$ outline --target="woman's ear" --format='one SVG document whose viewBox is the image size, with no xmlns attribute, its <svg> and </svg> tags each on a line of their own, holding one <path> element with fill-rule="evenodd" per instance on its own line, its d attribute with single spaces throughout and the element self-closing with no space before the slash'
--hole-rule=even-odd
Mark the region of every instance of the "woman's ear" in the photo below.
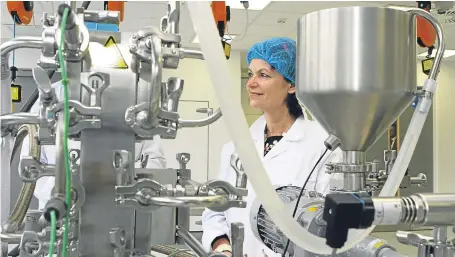
<svg viewBox="0 0 455 257">
<path fill-rule="evenodd" d="M 288 89 L 288 93 L 291 94 L 296 93 L 296 89 L 295 85 L 288 83 L 289 87 Z"/>
</svg>

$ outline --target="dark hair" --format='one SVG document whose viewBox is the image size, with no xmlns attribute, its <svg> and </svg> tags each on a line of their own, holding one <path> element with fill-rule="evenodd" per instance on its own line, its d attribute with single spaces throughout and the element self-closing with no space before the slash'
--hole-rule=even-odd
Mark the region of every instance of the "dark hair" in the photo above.
<svg viewBox="0 0 455 257">
<path fill-rule="evenodd" d="M 288 108 L 289 112 L 294 118 L 298 118 L 303 115 L 303 111 L 301 106 L 299 103 L 295 93 L 289 93 L 287 96 L 285 101 Z"/>
</svg>

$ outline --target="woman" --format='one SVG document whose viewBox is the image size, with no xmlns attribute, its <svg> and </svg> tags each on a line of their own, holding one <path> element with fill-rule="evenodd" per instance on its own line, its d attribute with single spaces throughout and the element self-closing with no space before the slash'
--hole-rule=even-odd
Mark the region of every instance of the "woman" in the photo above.
<svg viewBox="0 0 455 257">
<path fill-rule="evenodd" d="M 305 181 L 309 177 L 311 170 L 325 150 L 324 142 L 328 136 L 325 130 L 315 122 L 305 119 L 301 108 L 295 94 L 296 42 L 287 38 L 272 38 L 256 44 L 248 51 L 247 60 L 249 67 L 249 79 L 246 86 L 249 94 L 250 105 L 254 108 L 259 108 L 264 114 L 251 126 L 250 131 L 269 177 L 274 185 L 293 185 L 302 187 Z M 252 187 L 248 183 L 247 207 L 243 209 L 238 208 L 229 210 L 225 212 L 214 212 L 206 209 L 203 214 L 203 236 L 202 241 L 206 250 L 211 250 L 231 255 L 229 226 L 233 222 L 242 222 L 245 227 L 245 237 L 243 245 L 243 253 L 250 257 L 268 256 L 279 255 L 270 250 L 254 237 L 249 220 L 251 205 L 256 196 Z M 305 188 L 309 190 L 315 190 L 321 193 L 326 193 L 330 188 L 331 176 L 325 173 L 325 162 L 339 160 L 341 154 L 328 152 L 314 172 Z M 225 180 L 235 185 L 235 171 L 230 167 L 229 158 L 235 151 L 233 144 L 229 143 L 222 149 L 220 173 L 219 179 Z M 338 184 L 342 181 L 334 181 Z"/>
</svg>

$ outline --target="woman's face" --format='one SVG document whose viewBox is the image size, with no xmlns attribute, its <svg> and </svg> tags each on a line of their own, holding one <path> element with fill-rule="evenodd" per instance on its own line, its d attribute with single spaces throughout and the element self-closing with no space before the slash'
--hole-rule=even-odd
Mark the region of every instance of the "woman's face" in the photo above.
<svg viewBox="0 0 455 257">
<path fill-rule="evenodd" d="M 285 99 L 289 93 L 295 93 L 295 87 L 288 83 L 282 75 L 276 71 L 266 62 L 260 59 L 254 59 L 250 62 L 249 69 L 249 78 L 246 86 L 249 94 L 250 106 L 253 108 L 258 108 L 264 111 L 279 108 L 285 106 Z"/>
</svg>

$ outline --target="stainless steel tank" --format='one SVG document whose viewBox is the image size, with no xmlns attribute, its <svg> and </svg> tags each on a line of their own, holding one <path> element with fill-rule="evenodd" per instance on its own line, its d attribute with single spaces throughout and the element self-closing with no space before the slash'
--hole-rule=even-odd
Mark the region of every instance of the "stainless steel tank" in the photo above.
<svg viewBox="0 0 455 257">
<path fill-rule="evenodd" d="M 413 93 L 416 89 L 416 38 L 415 15 L 404 11 L 378 7 L 347 7 L 322 10 L 307 14 L 298 21 L 297 57 L 297 89 L 298 97 L 310 112 L 328 132 L 338 137 L 341 142 L 341 149 L 347 151 L 366 151 L 406 108 L 413 98 Z"/>
</svg>

